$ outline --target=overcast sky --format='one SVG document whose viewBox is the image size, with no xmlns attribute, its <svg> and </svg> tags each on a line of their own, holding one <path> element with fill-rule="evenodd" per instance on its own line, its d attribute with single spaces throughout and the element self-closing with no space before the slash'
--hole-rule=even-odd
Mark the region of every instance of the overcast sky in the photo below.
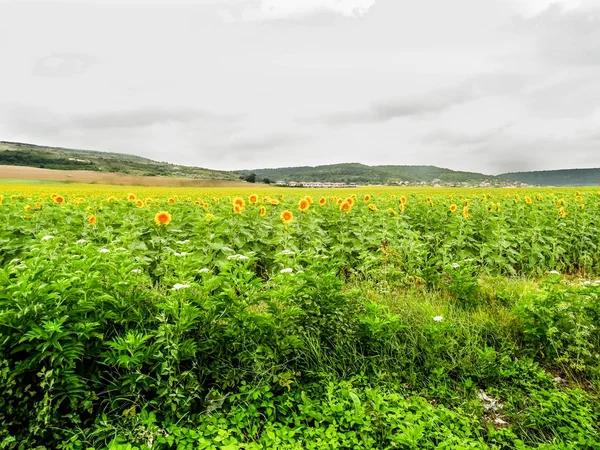
<svg viewBox="0 0 600 450">
<path fill-rule="evenodd" d="M 600 166 L 600 0 L 205 0 L 88 0 L 54 1 L 0 0 L 0 140 L 138 154 L 162 161 L 220 169 L 232 169 L 356 162 L 371 164 L 424 164 L 496 174 L 507 171 Z"/>
</svg>

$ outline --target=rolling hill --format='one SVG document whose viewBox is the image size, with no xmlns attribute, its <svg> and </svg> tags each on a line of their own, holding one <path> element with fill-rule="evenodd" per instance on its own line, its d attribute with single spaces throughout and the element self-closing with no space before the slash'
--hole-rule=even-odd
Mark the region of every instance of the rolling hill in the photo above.
<svg viewBox="0 0 600 450">
<path fill-rule="evenodd" d="M 239 181 L 239 175 L 235 173 L 188 166 L 181 166 L 153 160 L 133 155 L 86 150 L 69 149 L 58 147 L 49 147 L 30 144 L 0 141 L 0 165 L 21 166 L 74 171 L 79 170 L 113 173 L 141 176 L 155 176 L 185 178 L 204 180 L 226 180 Z"/>
<path fill-rule="evenodd" d="M 542 171 L 520 172 L 506 173 L 499 176 L 508 179 L 533 185 L 548 186 L 600 186 L 600 168 L 592 168 L 590 169 L 574 169 L 556 170 Z"/>
<path fill-rule="evenodd" d="M 478 173 L 457 171 L 431 166 L 384 165 L 380 166 L 370 166 L 357 163 L 333 164 L 332 165 L 293 167 L 270 169 L 243 170 L 237 172 L 246 176 L 252 173 L 256 174 L 258 180 L 267 178 L 273 181 L 287 181 L 306 182 L 310 181 L 329 182 L 339 182 L 365 184 L 389 184 L 402 183 L 415 184 L 424 182 L 430 184 L 470 184 L 489 183 L 493 185 L 507 184 L 506 179 L 499 177 Z"/>
</svg>

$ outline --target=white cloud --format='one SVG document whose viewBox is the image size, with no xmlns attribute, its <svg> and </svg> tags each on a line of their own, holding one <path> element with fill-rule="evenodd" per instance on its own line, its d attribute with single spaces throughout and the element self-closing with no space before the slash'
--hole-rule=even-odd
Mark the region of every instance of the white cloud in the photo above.
<svg viewBox="0 0 600 450">
<path fill-rule="evenodd" d="M 364 16 L 375 3 L 375 0 L 272 0 L 246 1 L 242 0 L 234 3 L 232 7 L 225 8 L 222 12 L 223 19 L 227 22 L 234 22 L 238 21 L 247 22 L 265 20 L 292 19 L 302 17 L 321 12 L 328 12 L 338 14 L 350 18 L 358 18 Z"/>
</svg>

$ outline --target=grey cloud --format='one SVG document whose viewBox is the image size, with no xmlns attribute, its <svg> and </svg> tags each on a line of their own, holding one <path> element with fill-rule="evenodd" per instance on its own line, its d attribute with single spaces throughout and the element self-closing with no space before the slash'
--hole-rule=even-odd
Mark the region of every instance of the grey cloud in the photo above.
<svg viewBox="0 0 600 450">
<path fill-rule="evenodd" d="M 488 130 L 472 133 L 466 133 L 443 129 L 437 130 L 422 137 L 421 142 L 428 144 L 435 143 L 447 146 L 458 147 L 484 144 L 504 133 L 507 128 L 511 126 L 511 124 L 505 124 L 503 126 Z"/>
<path fill-rule="evenodd" d="M 72 119 L 73 125 L 84 128 L 120 128 L 143 127 L 161 124 L 187 124 L 198 121 L 215 122 L 234 122 L 240 120 L 241 116 L 232 115 L 230 116 L 217 114 L 197 109 L 184 107 L 180 108 L 156 107 L 151 108 L 143 108 L 132 110 L 92 113 L 77 116 Z"/>
<path fill-rule="evenodd" d="M 267 151 L 284 147 L 293 146 L 309 141 L 311 138 L 303 134 L 283 133 L 278 133 L 274 134 L 255 137 L 241 137 L 232 142 L 218 145 L 218 147 L 234 151 L 243 151 L 244 153 Z"/>
<path fill-rule="evenodd" d="M 522 76 L 507 74 L 483 74 L 454 86 L 427 92 L 419 95 L 414 95 L 387 101 L 382 101 L 371 104 L 368 108 L 349 112 L 336 112 L 320 118 L 299 119 L 300 122 L 309 123 L 324 123 L 334 126 L 367 123 L 377 123 L 386 122 L 396 118 L 418 117 L 443 112 L 457 106 L 491 95 L 501 95 L 518 92 L 522 87 L 524 78 Z"/>
<path fill-rule="evenodd" d="M 516 28 L 519 32 L 533 36 L 536 40 L 537 51 L 542 58 L 551 64 L 562 64 L 574 66 L 595 66 L 600 65 L 600 8 L 597 2 L 585 3 L 576 9 L 567 9 L 557 2 L 553 4 L 536 16 L 529 18 L 516 18 Z"/>
</svg>

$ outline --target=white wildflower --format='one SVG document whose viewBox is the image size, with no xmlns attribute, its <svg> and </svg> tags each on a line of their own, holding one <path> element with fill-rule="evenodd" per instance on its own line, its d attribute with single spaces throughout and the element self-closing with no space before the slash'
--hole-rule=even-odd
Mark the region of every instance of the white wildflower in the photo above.
<svg viewBox="0 0 600 450">
<path fill-rule="evenodd" d="M 293 271 L 293 269 L 291 268 L 285 268 L 281 270 L 280 269 L 280 273 L 284 274 L 285 273 L 292 273 Z"/>
<path fill-rule="evenodd" d="M 458 269 L 460 266 L 460 264 L 456 263 L 452 263 L 451 266 L 454 269 Z"/>
<path fill-rule="evenodd" d="M 508 423 L 500 417 L 496 417 L 494 420 L 494 423 L 498 425 L 504 425 Z"/>
<path fill-rule="evenodd" d="M 560 272 L 556 271 L 557 270 L 553 270 L 549 272 L 549 274 L 554 275 L 560 275 Z"/>
<path fill-rule="evenodd" d="M 498 400 L 493 398 L 489 396 L 482 390 L 480 390 L 478 394 L 479 399 L 482 401 L 484 409 L 487 411 L 492 411 L 494 412 L 503 407 L 503 404 L 498 401 Z"/>
<path fill-rule="evenodd" d="M 189 253 L 187 252 L 174 252 L 174 256 L 179 257 L 183 257 L 189 255 Z"/>
<path fill-rule="evenodd" d="M 54 238 L 55 237 L 51 235 L 47 235 L 41 238 L 43 239 L 40 240 L 45 241 L 50 240 Z"/>
<path fill-rule="evenodd" d="M 178 244 L 182 245 L 190 243 L 190 241 L 191 240 L 187 239 L 182 241 L 177 241 L 177 245 Z"/>
<path fill-rule="evenodd" d="M 199 270 L 199 273 L 207 273 L 211 271 L 207 268 L 203 268 Z"/>
<path fill-rule="evenodd" d="M 84 244 L 88 242 L 84 239 L 78 239 L 80 240 L 76 241 L 76 244 Z"/>
<path fill-rule="evenodd" d="M 463 261 L 465 262 L 472 262 L 475 260 L 472 258 L 468 258 Z"/>
<path fill-rule="evenodd" d="M 295 255 L 295 252 L 286 249 L 281 252 L 282 255 Z"/>
<path fill-rule="evenodd" d="M 130 272 L 138 274 L 142 272 L 143 271 L 139 268 L 135 269 L 134 269 Z"/>
<path fill-rule="evenodd" d="M 98 250 L 100 254 L 101 253 L 109 253 L 110 251 L 110 250 L 106 248 L 102 248 Z"/>
<path fill-rule="evenodd" d="M 176 290 L 185 289 L 190 287 L 191 286 L 187 284 L 183 284 L 177 283 L 172 288 L 172 290 Z"/>
<path fill-rule="evenodd" d="M 442 322 L 443 318 L 443 316 L 436 316 L 432 318 L 434 319 L 433 320 L 436 322 Z"/>
<path fill-rule="evenodd" d="M 249 258 L 249 257 L 239 254 L 235 254 L 227 257 L 228 260 L 235 260 L 239 261 L 248 260 Z"/>
<path fill-rule="evenodd" d="M 127 251 L 127 249 L 122 247 L 118 247 L 120 248 L 116 248 L 115 251 Z"/>
</svg>

